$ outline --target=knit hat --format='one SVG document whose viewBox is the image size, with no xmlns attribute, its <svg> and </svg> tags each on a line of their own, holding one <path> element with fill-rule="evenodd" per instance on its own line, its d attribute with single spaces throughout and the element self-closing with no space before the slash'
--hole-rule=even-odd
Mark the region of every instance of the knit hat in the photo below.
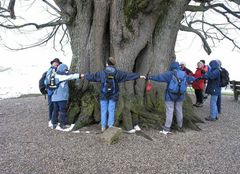
<svg viewBox="0 0 240 174">
<path fill-rule="evenodd" d="M 113 67 L 116 63 L 116 61 L 114 57 L 109 57 L 107 61 L 108 66 L 109 65 L 113 65 Z"/>
<path fill-rule="evenodd" d="M 182 65 L 186 66 L 186 62 L 183 61 L 179 64 Z"/>
<path fill-rule="evenodd" d="M 62 63 L 58 58 L 55 58 L 49 63 L 52 64 L 55 62 L 60 63 L 58 64 L 62 64 Z"/>
</svg>

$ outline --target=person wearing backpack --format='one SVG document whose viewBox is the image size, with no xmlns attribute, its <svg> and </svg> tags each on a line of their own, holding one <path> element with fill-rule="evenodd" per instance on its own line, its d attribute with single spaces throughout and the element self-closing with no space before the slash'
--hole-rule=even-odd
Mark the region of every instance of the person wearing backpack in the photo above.
<svg viewBox="0 0 240 174">
<path fill-rule="evenodd" d="M 58 66 L 63 63 L 57 58 L 55 58 L 50 62 L 51 66 L 46 73 L 44 80 L 44 84 L 47 90 L 48 102 L 48 106 L 49 118 L 48 127 L 52 127 L 52 121 L 51 123 L 52 118 L 53 108 L 53 104 L 51 98 L 54 91 L 54 89 L 50 87 L 49 88 L 50 84 L 50 76 L 56 71 Z M 47 80 L 48 78 L 49 80 Z"/>
<path fill-rule="evenodd" d="M 221 61 L 217 59 L 216 61 L 218 62 L 220 69 L 220 87 L 227 87 L 228 83 L 229 85 L 229 80 L 230 80 L 228 71 L 224 68 L 222 67 L 222 63 Z M 220 93 L 217 99 L 217 106 L 218 114 L 221 114 L 221 91 L 220 92 Z M 221 90 L 221 88 L 219 89 Z"/>
<path fill-rule="evenodd" d="M 204 106 L 203 105 L 203 99 L 204 95 L 203 97 L 204 83 L 204 79 L 200 79 L 202 80 L 194 81 L 192 85 L 192 86 L 194 89 L 195 90 L 196 102 L 193 106 L 200 107 Z M 205 72 L 205 70 L 203 68 L 203 64 L 202 62 L 198 62 L 197 64 L 197 68 L 194 74 L 192 75 L 196 78 L 198 78 L 202 77 L 202 76 Z"/>
<path fill-rule="evenodd" d="M 71 80 L 79 79 L 80 77 L 79 73 L 71 74 L 69 73 L 67 65 L 63 64 L 60 64 L 57 69 L 54 77 L 55 83 L 57 87 L 53 90 L 53 94 L 52 95 L 51 100 L 53 104 L 53 110 L 52 117 L 51 121 L 53 125 L 53 129 L 56 129 L 57 125 L 57 121 L 58 115 L 58 113 L 61 119 L 60 126 L 59 130 L 63 130 L 66 129 L 67 109 L 67 104 L 69 97 L 69 90 L 68 81 Z"/>
<path fill-rule="evenodd" d="M 191 76 L 188 76 L 185 72 L 181 70 L 178 62 L 172 62 L 170 66 L 170 70 L 158 75 L 155 75 L 147 77 L 147 79 L 159 82 L 163 82 L 167 83 L 167 86 L 165 91 L 164 98 L 166 110 L 166 120 L 162 130 L 159 132 L 166 135 L 170 132 L 172 123 L 174 108 L 175 107 L 176 114 L 177 120 L 178 130 L 182 132 L 183 130 L 182 125 L 183 127 L 183 118 L 182 107 L 185 96 L 186 89 L 187 87 L 187 83 L 189 83 L 195 80 L 195 78 Z"/>
<path fill-rule="evenodd" d="M 109 57 L 107 61 L 106 66 L 103 70 L 95 73 L 89 74 L 91 73 L 82 74 L 81 76 L 89 81 L 95 82 L 99 82 L 101 83 L 100 90 L 100 96 L 101 116 L 101 128 L 102 132 L 106 130 L 107 126 L 110 128 L 114 126 L 114 115 L 116 104 L 119 98 L 119 88 L 118 83 L 119 83 L 131 80 L 135 80 L 141 78 L 145 78 L 145 76 L 140 76 L 140 74 L 138 73 L 132 73 L 124 72 L 115 68 L 116 61 L 114 57 Z M 108 121 L 107 118 L 107 111 L 108 113 Z"/>
<path fill-rule="evenodd" d="M 208 80 L 208 83 L 206 89 L 206 93 L 211 95 L 210 102 L 210 116 L 206 117 L 205 120 L 210 121 L 216 121 L 218 118 L 217 102 L 218 96 L 219 96 L 221 91 L 220 82 L 220 68 L 219 64 L 216 60 L 212 60 L 209 64 L 211 68 L 207 73 L 203 75 L 203 79 L 204 78 Z"/>
</svg>

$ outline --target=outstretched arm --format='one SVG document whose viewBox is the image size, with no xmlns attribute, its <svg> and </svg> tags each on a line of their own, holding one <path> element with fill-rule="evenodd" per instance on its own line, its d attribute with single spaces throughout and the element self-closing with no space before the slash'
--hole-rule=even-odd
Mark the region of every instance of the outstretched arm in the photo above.
<svg viewBox="0 0 240 174">
<path fill-rule="evenodd" d="M 166 73 L 151 76 L 150 75 L 147 79 L 159 82 L 168 82 L 169 80 L 170 78 L 171 80 L 171 75 L 173 75 L 169 72 L 164 72 Z"/>
<path fill-rule="evenodd" d="M 100 73 L 102 72 L 97 72 L 95 73 L 91 73 L 93 74 L 88 73 L 83 75 L 81 75 L 81 77 L 87 79 L 89 81 L 96 82 L 100 82 L 101 80 L 101 78 Z"/>
<path fill-rule="evenodd" d="M 73 74 L 67 75 L 62 75 L 56 74 L 56 78 L 58 78 L 59 82 L 64 81 L 72 80 L 79 79 L 80 75 L 77 73 Z"/>
<path fill-rule="evenodd" d="M 131 73 L 120 71 L 118 71 L 116 75 L 116 79 L 119 83 L 131 80 L 135 80 L 139 78 L 140 78 L 140 74 L 138 73 Z M 141 76 L 142 78 L 144 77 L 142 76 Z"/>
</svg>

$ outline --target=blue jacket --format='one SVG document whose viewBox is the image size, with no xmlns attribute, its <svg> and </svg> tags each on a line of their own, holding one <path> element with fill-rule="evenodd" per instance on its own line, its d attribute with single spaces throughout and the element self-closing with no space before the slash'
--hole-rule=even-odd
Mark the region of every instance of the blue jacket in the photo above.
<svg viewBox="0 0 240 174">
<path fill-rule="evenodd" d="M 184 71 L 180 70 L 179 63 L 177 62 L 173 62 L 170 66 L 170 70 L 165 72 L 161 74 L 148 77 L 148 79 L 155 81 L 161 82 L 165 82 L 167 83 L 167 87 L 166 87 L 164 100 L 167 101 L 174 101 L 171 99 L 175 98 L 174 94 L 169 93 L 167 89 L 168 89 L 168 87 L 173 75 L 174 75 L 174 71 L 172 70 L 182 71 L 180 72 L 185 74 L 187 79 L 186 80 L 188 83 L 194 81 L 195 79 L 194 77 L 186 75 L 186 73 Z M 183 101 L 185 97 L 185 94 L 181 95 L 177 100 L 177 102 Z"/>
<path fill-rule="evenodd" d="M 44 81 L 45 86 L 48 87 L 50 76 L 53 70 L 57 71 L 56 70 L 57 68 L 53 66 L 52 66 L 48 69 L 45 80 Z M 51 96 L 53 94 L 54 90 L 52 89 L 47 88 L 48 96 Z"/>
<path fill-rule="evenodd" d="M 210 71 L 207 72 L 203 77 L 207 79 L 208 81 L 206 91 L 207 94 L 214 95 L 219 95 L 221 91 L 220 82 L 220 68 L 218 62 L 216 60 L 212 60 L 209 65 L 210 65 L 211 68 Z"/>
<path fill-rule="evenodd" d="M 121 71 L 112 66 L 107 66 L 107 67 L 103 69 L 104 70 L 92 74 L 88 73 L 85 76 L 85 78 L 89 81 L 95 82 L 99 82 L 101 83 L 100 92 L 100 100 L 107 100 L 107 99 L 111 100 L 118 101 L 119 97 L 119 88 L 118 83 L 119 83 L 131 80 L 135 80 L 139 78 L 140 76 L 140 74 L 138 73 L 129 73 Z M 104 83 L 106 78 L 106 74 L 113 74 L 116 84 L 115 89 L 115 93 L 113 93 L 108 99 L 105 95 L 102 91 L 103 91 L 103 83 Z"/>
<path fill-rule="evenodd" d="M 68 69 L 67 65 L 63 64 L 60 64 L 57 69 L 55 76 L 55 82 L 58 86 L 54 91 L 52 97 L 52 102 L 65 101 L 67 101 L 69 98 L 69 90 L 68 81 L 70 80 L 79 79 L 79 75 L 78 73 L 74 74 L 68 74 Z"/>
</svg>

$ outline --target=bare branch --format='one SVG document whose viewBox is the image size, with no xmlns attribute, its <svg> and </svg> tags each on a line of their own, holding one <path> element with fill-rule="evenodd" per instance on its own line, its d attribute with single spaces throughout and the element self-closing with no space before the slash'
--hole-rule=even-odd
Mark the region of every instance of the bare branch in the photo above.
<svg viewBox="0 0 240 174">
<path fill-rule="evenodd" d="M 56 20 L 58 21 L 49 22 L 44 24 L 28 23 L 21 25 L 4 25 L 1 23 L 0 22 L 0 26 L 8 29 L 16 29 L 23 28 L 29 26 L 33 26 L 37 28 L 35 29 L 42 29 L 40 28 L 51 27 L 58 26 L 63 24 L 67 24 L 65 22 L 61 20 Z"/>
<path fill-rule="evenodd" d="M 53 6 L 55 5 L 53 5 L 46 0 L 41 0 L 44 2 L 48 5 L 58 13 L 61 14 L 61 10 L 60 12 L 56 7 Z"/>
<path fill-rule="evenodd" d="M 205 37 L 200 33 L 202 32 L 200 32 L 195 29 L 191 27 L 183 26 L 185 25 L 180 25 L 180 29 L 181 31 L 192 32 L 198 35 L 201 39 L 203 43 L 203 47 L 205 51 L 206 51 L 209 56 L 211 53 L 212 52 L 210 47 L 207 42 Z"/>
<path fill-rule="evenodd" d="M 196 21 L 191 21 L 190 24 L 191 25 L 194 23 L 203 23 L 207 25 L 212 27 L 217 30 L 220 34 L 233 43 L 234 47 L 238 47 L 236 48 L 240 49 L 240 45 L 239 47 L 238 44 L 234 41 L 235 40 L 231 38 L 221 30 L 222 29 L 218 27 L 218 24 L 212 24 L 204 21 L 198 20 L 194 20 Z"/>
<path fill-rule="evenodd" d="M 52 39 L 56 34 L 58 30 L 60 27 L 61 26 L 55 26 L 54 28 L 53 26 L 52 32 L 48 33 L 47 36 L 46 36 L 39 42 L 37 42 L 28 46 L 24 46 L 20 48 L 14 48 L 8 47 L 6 44 L 5 47 L 7 48 L 14 51 L 17 51 L 31 48 L 43 45 L 48 43 L 48 41 Z"/>
</svg>

